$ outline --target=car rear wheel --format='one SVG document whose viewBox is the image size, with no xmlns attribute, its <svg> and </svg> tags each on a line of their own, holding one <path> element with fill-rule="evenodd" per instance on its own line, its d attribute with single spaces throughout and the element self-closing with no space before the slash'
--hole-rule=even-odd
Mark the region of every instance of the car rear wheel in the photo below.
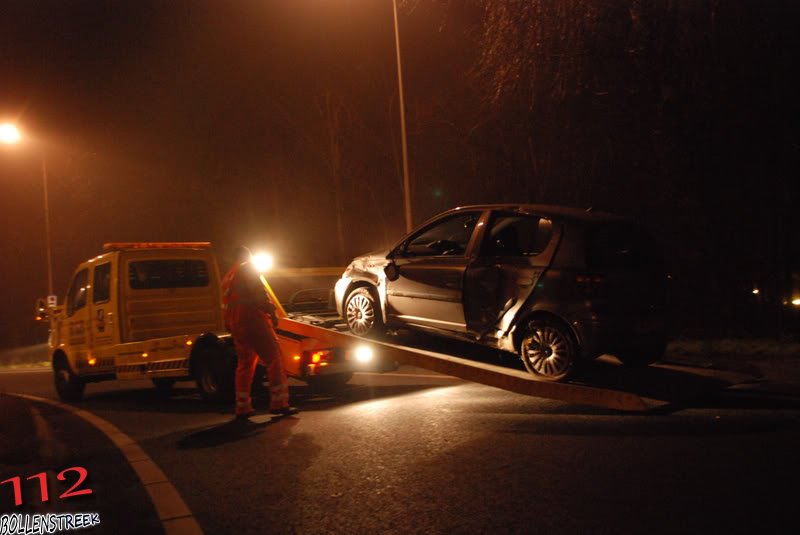
<svg viewBox="0 0 800 535">
<path fill-rule="evenodd" d="M 359 287 L 352 291 L 347 297 L 344 309 L 345 313 L 345 317 L 349 330 L 354 334 L 360 336 L 378 336 L 383 333 L 384 327 L 379 305 L 373 291 L 366 287 Z"/>
<path fill-rule="evenodd" d="M 534 320 L 529 322 L 525 330 L 520 346 L 520 356 L 527 370 L 533 375 L 540 379 L 554 382 L 565 380 L 576 370 L 578 355 L 577 346 L 570 332 L 559 323 L 541 320 Z"/>
<path fill-rule="evenodd" d="M 73 402 L 80 401 L 83 397 L 85 388 L 85 384 L 83 380 L 72 372 L 65 358 L 57 358 L 54 362 L 53 366 L 55 387 L 59 397 L 62 401 L 69 402 Z"/>
</svg>

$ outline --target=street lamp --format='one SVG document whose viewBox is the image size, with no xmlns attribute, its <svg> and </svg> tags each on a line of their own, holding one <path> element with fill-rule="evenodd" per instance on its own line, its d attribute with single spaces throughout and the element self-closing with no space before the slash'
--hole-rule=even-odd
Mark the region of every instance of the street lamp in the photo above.
<svg viewBox="0 0 800 535">
<path fill-rule="evenodd" d="M 397 71 L 399 94 L 399 107 L 401 130 L 402 160 L 403 168 L 403 178 L 404 200 L 406 233 L 412 231 L 412 216 L 411 207 L 410 184 L 408 165 L 408 155 L 405 116 L 404 101 L 404 94 L 402 76 L 401 57 L 399 31 L 397 3 L 397 0 L 392 0 L 393 4 L 394 26 L 395 35 L 396 55 Z"/>
<path fill-rule="evenodd" d="M 46 239 L 47 267 L 48 271 L 48 296 L 53 296 L 52 248 L 51 243 L 49 208 L 47 180 L 47 168 L 44 153 L 42 153 L 41 160 L 41 167 L 43 184 Z M 11 145 L 16 144 L 23 138 L 17 126 L 11 123 L 4 123 L 0 125 L 0 143 Z"/>
<path fill-rule="evenodd" d="M 16 144 L 20 140 L 21 136 L 19 131 L 15 125 L 10 123 L 0 124 L 0 142 L 7 144 Z"/>
</svg>

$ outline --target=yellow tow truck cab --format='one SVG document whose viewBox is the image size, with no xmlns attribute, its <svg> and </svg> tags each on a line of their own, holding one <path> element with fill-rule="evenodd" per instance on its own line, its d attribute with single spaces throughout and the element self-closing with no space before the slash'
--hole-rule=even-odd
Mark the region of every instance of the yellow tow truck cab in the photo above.
<svg viewBox="0 0 800 535">
<path fill-rule="evenodd" d="M 105 243 L 103 253 L 80 264 L 74 272 L 63 305 L 48 309 L 44 315 L 50 322 L 49 346 L 57 392 L 63 401 L 81 400 L 86 383 L 118 379 L 150 379 L 159 389 L 169 389 L 178 380 L 196 380 L 201 397 L 211 400 L 232 400 L 235 365 L 235 353 L 230 335 L 225 331 L 222 314 L 219 267 L 209 242 L 181 242 L 177 243 Z M 316 338 L 287 331 L 278 331 L 287 375 L 312 382 L 325 380 L 331 384 L 347 382 L 352 374 L 349 352 L 345 348 L 323 347 Z M 282 317 L 286 315 L 273 295 Z"/>
</svg>

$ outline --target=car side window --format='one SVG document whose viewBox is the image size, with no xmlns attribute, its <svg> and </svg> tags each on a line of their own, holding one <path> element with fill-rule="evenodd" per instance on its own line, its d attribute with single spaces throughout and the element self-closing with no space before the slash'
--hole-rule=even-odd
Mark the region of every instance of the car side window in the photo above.
<svg viewBox="0 0 800 535">
<path fill-rule="evenodd" d="M 88 269 L 85 268 L 78 272 L 75 276 L 70 287 L 67 298 L 67 312 L 68 316 L 72 316 L 76 311 L 81 309 L 86 306 L 87 301 L 88 283 Z"/>
<path fill-rule="evenodd" d="M 437 222 L 419 232 L 408 240 L 402 250 L 403 256 L 464 256 L 467 246 L 480 216 L 480 212 L 468 212 L 455 214 Z"/>
<path fill-rule="evenodd" d="M 108 301 L 110 297 L 111 262 L 109 262 L 95 266 L 93 276 L 93 303 L 99 303 Z"/>
<path fill-rule="evenodd" d="M 516 214 L 494 214 L 481 251 L 481 256 L 502 256 L 506 257 L 533 256 L 539 254 L 548 246 L 552 233 L 552 223 L 547 219 L 535 216 Z"/>
</svg>

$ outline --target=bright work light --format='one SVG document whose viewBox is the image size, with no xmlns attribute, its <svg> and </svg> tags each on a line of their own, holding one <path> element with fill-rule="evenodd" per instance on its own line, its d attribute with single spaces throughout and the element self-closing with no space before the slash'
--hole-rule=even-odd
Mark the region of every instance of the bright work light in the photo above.
<svg viewBox="0 0 800 535">
<path fill-rule="evenodd" d="M 265 252 L 259 252 L 251 256 L 251 261 L 256 269 L 259 273 L 263 273 L 269 270 L 273 265 L 273 256 Z"/>
<path fill-rule="evenodd" d="M 362 345 L 363 346 L 358 346 L 355 350 L 355 358 L 360 362 L 368 362 L 372 360 L 374 355 L 373 351 L 370 347 Z"/>
</svg>

